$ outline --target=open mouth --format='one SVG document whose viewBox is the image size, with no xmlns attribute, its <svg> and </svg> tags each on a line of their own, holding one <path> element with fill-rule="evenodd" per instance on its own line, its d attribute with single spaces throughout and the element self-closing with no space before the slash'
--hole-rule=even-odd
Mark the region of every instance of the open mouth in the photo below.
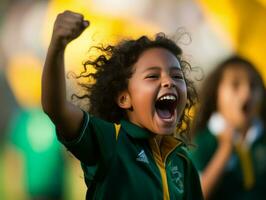
<svg viewBox="0 0 266 200">
<path fill-rule="evenodd" d="M 251 108 L 250 109 L 250 105 L 249 102 L 247 102 L 243 104 L 241 108 L 243 113 L 246 114 L 248 114 L 249 113 Z"/>
<path fill-rule="evenodd" d="M 170 119 L 174 114 L 176 109 L 177 103 L 177 97 L 175 95 L 171 94 L 167 94 L 160 97 L 160 98 L 156 100 L 155 105 L 156 111 L 159 117 L 163 119 Z"/>
</svg>

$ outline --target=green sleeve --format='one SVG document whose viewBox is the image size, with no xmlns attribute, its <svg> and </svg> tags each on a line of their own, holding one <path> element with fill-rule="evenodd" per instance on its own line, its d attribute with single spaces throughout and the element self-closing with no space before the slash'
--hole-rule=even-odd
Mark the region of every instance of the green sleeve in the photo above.
<svg viewBox="0 0 266 200">
<path fill-rule="evenodd" d="M 59 138 L 60 141 L 65 145 L 68 150 L 84 164 L 88 166 L 96 165 L 101 164 L 107 165 L 111 158 L 115 150 L 116 140 L 115 128 L 113 123 L 110 123 L 95 117 L 89 115 L 88 113 L 84 112 L 83 123 L 81 128 L 79 137 L 73 141 L 67 142 Z"/>
</svg>

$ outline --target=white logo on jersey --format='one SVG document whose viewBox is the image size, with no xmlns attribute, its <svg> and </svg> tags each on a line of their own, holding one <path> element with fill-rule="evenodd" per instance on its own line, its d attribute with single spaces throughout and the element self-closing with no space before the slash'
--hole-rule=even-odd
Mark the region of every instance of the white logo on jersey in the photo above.
<svg viewBox="0 0 266 200">
<path fill-rule="evenodd" d="M 183 178 L 183 174 L 179 171 L 178 166 L 174 166 L 171 161 L 169 164 L 171 168 L 171 172 L 172 180 L 175 185 L 176 188 L 178 192 L 182 194 L 184 191 L 184 185 L 182 180 Z"/>
<path fill-rule="evenodd" d="M 137 156 L 136 160 L 140 162 L 143 162 L 148 164 L 149 162 L 147 157 L 144 151 L 145 150 L 141 150 L 139 154 Z"/>
</svg>

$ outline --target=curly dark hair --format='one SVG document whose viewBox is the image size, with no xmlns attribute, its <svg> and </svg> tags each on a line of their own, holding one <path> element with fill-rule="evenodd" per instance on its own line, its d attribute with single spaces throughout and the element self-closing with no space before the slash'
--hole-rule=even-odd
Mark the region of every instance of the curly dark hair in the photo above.
<svg viewBox="0 0 266 200">
<path fill-rule="evenodd" d="M 255 85 L 259 87 L 263 93 L 260 114 L 260 116 L 265 125 L 266 119 L 266 90 L 261 76 L 252 62 L 238 55 L 233 55 L 220 63 L 218 65 L 206 78 L 203 83 L 199 92 L 199 100 L 200 104 L 198 106 L 192 130 L 192 135 L 194 135 L 198 132 L 206 128 L 206 125 L 212 113 L 217 110 L 217 92 L 225 70 L 232 67 L 239 67 L 247 70 L 250 76 L 252 81 L 252 85 Z"/>
<path fill-rule="evenodd" d="M 191 118 L 190 114 L 190 110 L 196 102 L 197 94 L 193 82 L 189 77 L 189 73 L 192 69 L 189 63 L 182 59 L 182 51 L 176 43 L 167 37 L 162 33 L 158 33 L 152 40 L 146 36 L 143 36 L 135 40 L 123 40 L 115 46 L 109 45 L 105 47 L 101 46 L 94 47 L 102 53 L 95 59 L 90 59 L 84 63 L 84 70 L 77 78 L 92 78 L 95 80 L 95 84 L 85 83 L 79 83 L 85 90 L 85 95 L 80 96 L 75 94 L 71 96 L 81 99 L 88 98 L 89 100 L 88 112 L 93 115 L 108 121 L 116 123 L 120 121 L 123 118 L 127 118 L 124 108 L 123 110 L 117 105 L 116 100 L 120 92 L 128 88 L 128 82 L 132 75 L 133 71 L 133 66 L 137 61 L 140 55 L 147 49 L 158 47 L 167 49 L 179 60 L 185 79 L 187 86 L 187 96 L 188 96 L 185 109 L 181 119 L 181 123 L 177 125 L 177 133 L 187 133 L 190 126 L 190 122 Z M 89 73 L 89 65 L 96 69 L 96 73 Z"/>
</svg>

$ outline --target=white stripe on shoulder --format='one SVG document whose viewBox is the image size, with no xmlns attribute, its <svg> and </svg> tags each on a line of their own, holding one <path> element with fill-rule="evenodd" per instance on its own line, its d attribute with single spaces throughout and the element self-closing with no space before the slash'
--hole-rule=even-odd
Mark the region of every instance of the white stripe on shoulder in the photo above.
<svg viewBox="0 0 266 200">
<path fill-rule="evenodd" d="M 69 146 L 70 145 L 74 145 L 79 143 L 85 134 L 85 131 L 87 127 L 89 122 L 89 118 L 90 118 L 88 113 L 84 111 L 82 112 L 84 113 L 83 120 L 86 120 L 84 121 L 83 121 L 81 129 L 78 137 L 75 139 L 71 141 L 62 141 L 64 144 Z"/>
</svg>

